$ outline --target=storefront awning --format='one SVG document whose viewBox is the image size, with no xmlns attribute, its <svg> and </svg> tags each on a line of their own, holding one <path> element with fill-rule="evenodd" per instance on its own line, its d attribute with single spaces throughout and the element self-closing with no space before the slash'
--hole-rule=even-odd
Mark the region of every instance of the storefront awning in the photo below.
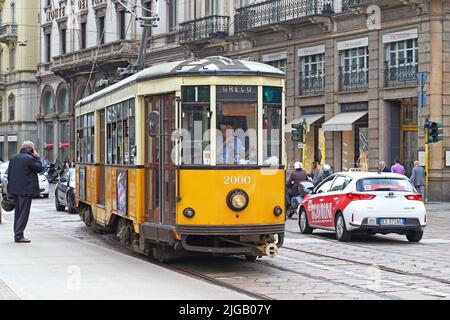
<svg viewBox="0 0 450 320">
<path fill-rule="evenodd" d="M 320 119 L 326 115 L 322 114 L 312 114 L 310 115 L 304 115 L 300 117 L 293 120 L 286 124 L 285 129 L 285 133 L 291 133 L 292 131 L 292 124 L 297 124 L 303 122 L 303 120 L 304 118 L 307 124 L 307 131 L 309 131 L 309 126 Z"/>
<path fill-rule="evenodd" d="M 340 113 L 335 116 L 322 124 L 322 128 L 324 132 L 327 131 L 353 131 L 353 123 L 364 116 L 369 112 L 367 111 L 361 111 L 359 112 L 346 112 Z"/>
</svg>

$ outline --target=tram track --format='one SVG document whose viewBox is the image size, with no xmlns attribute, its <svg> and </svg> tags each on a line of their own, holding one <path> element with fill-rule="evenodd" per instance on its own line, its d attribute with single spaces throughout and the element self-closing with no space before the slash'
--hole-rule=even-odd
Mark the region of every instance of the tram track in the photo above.
<svg viewBox="0 0 450 320">
<path fill-rule="evenodd" d="M 162 263 L 152 259 L 140 253 L 127 246 L 123 245 L 113 237 L 103 234 L 102 238 L 106 240 L 110 243 L 121 249 L 121 253 L 131 256 L 169 270 L 191 277 L 205 281 L 210 283 L 216 285 L 223 287 L 259 300 L 274 300 L 274 299 L 265 295 L 256 293 L 233 285 L 226 282 L 207 275 L 190 269 L 173 264 L 169 263 Z"/>
<path fill-rule="evenodd" d="M 406 276 L 417 277 L 425 279 L 434 281 L 442 284 L 446 284 L 450 285 L 450 280 L 440 278 L 419 273 L 406 271 L 399 269 L 386 266 L 381 264 L 377 264 L 360 261 L 351 259 L 338 257 L 331 255 L 314 252 L 302 249 L 295 248 L 283 245 L 283 249 L 302 253 L 318 257 L 336 260 L 344 262 L 349 263 L 355 264 L 367 267 L 372 267 L 377 268 L 383 271 L 397 274 Z M 350 246 L 378 251 L 378 250 L 370 247 L 354 245 L 348 244 L 344 245 Z M 327 241 L 333 242 L 328 239 L 323 239 L 318 236 L 310 235 L 313 237 Z M 288 232 L 295 234 L 295 232 L 285 230 Z"/>
</svg>

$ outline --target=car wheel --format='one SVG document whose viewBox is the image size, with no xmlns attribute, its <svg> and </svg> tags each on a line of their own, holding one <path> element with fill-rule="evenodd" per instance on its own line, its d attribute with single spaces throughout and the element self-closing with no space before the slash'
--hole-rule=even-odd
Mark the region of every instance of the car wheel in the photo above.
<svg viewBox="0 0 450 320">
<path fill-rule="evenodd" d="M 336 236 L 337 240 L 343 242 L 348 241 L 350 240 L 352 235 L 349 231 L 347 231 L 344 218 L 342 214 L 343 213 L 338 213 L 336 217 L 335 224 L 335 228 Z"/>
<path fill-rule="evenodd" d="M 300 208 L 300 213 L 298 221 L 300 230 L 302 234 L 310 234 L 313 232 L 313 228 L 311 228 L 308 222 L 308 220 L 306 212 L 304 208 Z"/>
<path fill-rule="evenodd" d="M 406 234 L 406 238 L 407 238 L 409 242 L 418 242 L 422 239 L 423 235 L 423 231 L 411 231 Z"/>
<path fill-rule="evenodd" d="M 68 211 L 70 213 L 77 213 L 77 208 L 75 206 L 75 202 L 73 198 L 74 197 L 69 194 L 67 197 L 67 201 Z"/>
<path fill-rule="evenodd" d="M 65 210 L 65 206 L 64 205 L 60 205 L 59 202 L 58 197 L 56 192 L 55 195 L 55 206 L 57 211 L 63 211 Z"/>
</svg>

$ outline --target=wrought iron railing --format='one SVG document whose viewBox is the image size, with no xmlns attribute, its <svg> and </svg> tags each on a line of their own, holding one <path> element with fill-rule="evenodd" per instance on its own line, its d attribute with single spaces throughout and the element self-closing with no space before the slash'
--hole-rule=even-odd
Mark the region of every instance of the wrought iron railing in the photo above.
<svg viewBox="0 0 450 320">
<path fill-rule="evenodd" d="M 417 80 L 418 64 L 416 61 L 409 61 L 406 59 L 399 59 L 395 61 L 385 61 L 384 74 L 385 86 L 394 85 L 402 82 L 415 81 Z"/>
<path fill-rule="evenodd" d="M 354 68 L 356 69 L 345 70 L 342 66 L 339 69 L 339 77 L 340 91 L 357 89 L 360 88 L 364 88 L 368 86 L 368 70 L 366 69 Z"/>
<path fill-rule="evenodd" d="M 304 95 L 311 94 L 320 93 L 324 92 L 325 84 L 325 75 L 313 74 L 304 73 L 300 73 L 299 91 L 299 95 Z"/>
<path fill-rule="evenodd" d="M 180 24 L 179 40 L 180 44 L 184 44 L 193 42 L 197 42 L 203 40 L 208 40 L 214 38 L 221 38 L 225 37 L 229 35 L 229 16 L 221 16 L 213 15 L 215 16 L 210 16 L 199 19 L 188 21 Z"/>
<path fill-rule="evenodd" d="M 270 0 L 236 9 L 235 19 L 235 31 L 239 32 L 275 23 L 278 23 L 306 16 L 310 16 L 323 14 L 324 15 L 333 13 L 333 0 Z"/>
</svg>

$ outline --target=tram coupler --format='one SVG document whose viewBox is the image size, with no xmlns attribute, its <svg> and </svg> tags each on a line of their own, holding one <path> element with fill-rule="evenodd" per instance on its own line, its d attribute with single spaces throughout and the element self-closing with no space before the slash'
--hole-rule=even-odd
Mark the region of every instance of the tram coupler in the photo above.
<svg viewBox="0 0 450 320">
<path fill-rule="evenodd" d="M 257 248 L 258 250 L 265 253 L 265 255 L 271 258 L 273 258 L 277 255 L 278 251 L 278 246 L 274 243 L 268 243 L 260 247 L 259 245 Z"/>
</svg>

